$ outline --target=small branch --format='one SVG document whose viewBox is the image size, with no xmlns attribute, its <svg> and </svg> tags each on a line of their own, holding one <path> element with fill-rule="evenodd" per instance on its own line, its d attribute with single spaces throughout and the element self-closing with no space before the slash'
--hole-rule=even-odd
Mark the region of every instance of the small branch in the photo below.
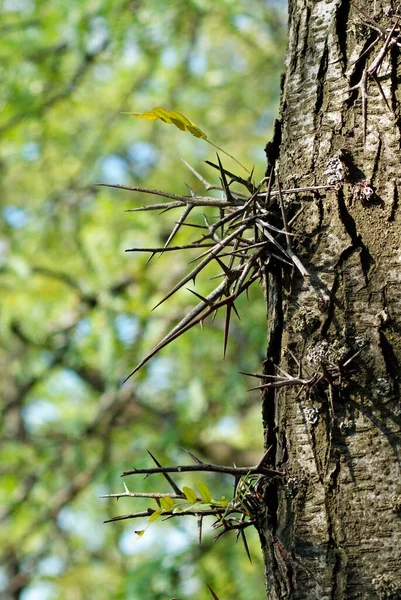
<svg viewBox="0 0 401 600">
<path fill-rule="evenodd" d="M 127 491 L 119 493 L 111 494 L 105 494 L 98 497 L 101 498 L 115 498 L 117 499 L 125 497 L 143 498 L 158 499 L 167 497 L 175 499 L 183 499 L 183 494 L 167 493 L 143 493 L 131 492 Z"/>
<path fill-rule="evenodd" d="M 135 469 L 122 473 L 122 477 L 138 474 L 144 474 L 148 475 L 155 474 L 193 472 L 212 472 L 228 474 L 235 477 L 239 477 L 251 474 L 274 475 L 282 476 L 284 472 L 268 468 L 256 466 L 248 467 L 235 467 L 216 465 L 204 463 L 200 465 L 187 465 L 170 467 Z"/>
<path fill-rule="evenodd" d="M 174 511 L 163 511 L 161 516 L 167 518 L 175 517 L 192 516 L 221 516 L 225 513 L 225 509 L 219 508 L 211 509 L 204 510 L 185 510 L 173 512 Z M 156 511 L 149 509 L 145 511 L 114 517 L 110 519 L 104 521 L 104 523 L 108 523 L 123 520 L 138 518 L 149 517 Z"/>
<path fill-rule="evenodd" d="M 218 198 L 198 196 L 197 197 L 189 196 L 181 196 L 159 190 L 134 186 L 127 186 L 116 184 L 109 184 L 97 183 L 96 186 L 120 189 L 156 195 L 172 199 L 178 201 L 183 204 L 192 204 L 195 206 L 230 207 L 234 205 L 240 206 L 243 202 L 243 201 L 233 199 L 230 203 L 224 198 L 220 199 Z"/>
</svg>

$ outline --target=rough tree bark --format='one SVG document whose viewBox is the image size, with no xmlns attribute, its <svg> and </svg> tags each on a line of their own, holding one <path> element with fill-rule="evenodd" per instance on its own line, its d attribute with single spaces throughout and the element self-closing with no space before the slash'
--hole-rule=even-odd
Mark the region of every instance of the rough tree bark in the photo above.
<svg viewBox="0 0 401 600">
<path fill-rule="evenodd" d="M 333 184 L 333 190 L 294 197 L 286 204 L 289 217 L 304 209 L 292 227 L 294 249 L 310 273 L 310 278 L 272 268 L 266 275 L 269 334 L 265 374 L 277 373 L 277 365 L 293 376 L 298 372 L 297 360 L 303 364 L 305 379 L 316 374 L 317 384 L 263 390 L 263 412 L 266 446 L 273 445 L 270 462 L 287 473 L 284 480 L 266 489 L 267 519 L 259 531 L 265 558 L 268 599 L 401 599 L 400 392 L 401 330 L 401 213 L 399 205 L 401 164 L 401 59 L 399 47 L 393 43 L 401 25 L 396 24 L 397 3 L 386 0 L 289 0 L 289 38 L 285 75 L 282 82 L 281 112 L 273 141 L 266 147 L 270 169 L 274 164 L 284 187 Z M 380 72 L 368 72 L 371 66 L 382 50 L 383 60 Z M 363 85 L 348 91 L 366 78 L 367 111 L 362 98 Z M 358 59 L 376 38 L 380 38 L 367 54 Z M 396 27 L 390 40 L 389 31 L 395 23 Z M 360 351 L 348 365 L 347 360 Z"/>
</svg>

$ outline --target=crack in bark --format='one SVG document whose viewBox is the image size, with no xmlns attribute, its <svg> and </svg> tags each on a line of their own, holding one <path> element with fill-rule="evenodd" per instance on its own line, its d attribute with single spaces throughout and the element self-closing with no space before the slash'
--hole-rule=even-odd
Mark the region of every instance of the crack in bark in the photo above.
<svg viewBox="0 0 401 600">
<path fill-rule="evenodd" d="M 348 26 L 348 18 L 350 7 L 350 2 L 347 0 L 343 0 L 338 6 L 336 11 L 335 26 L 338 43 L 340 51 L 339 53 L 341 58 L 343 67 L 342 69 L 343 75 L 347 68 L 347 48 Z"/>
<path fill-rule="evenodd" d="M 353 244 L 343 250 L 334 268 L 334 279 L 329 295 L 329 301 L 327 309 L 327 315 L 320 328 L 320 337 L 324 339 L 327 337 L 328 331 L 333 321 L 335 308 L 337 303 L 336 299 L 336 295 L 339 288 L 342 271 L 343 266 L 354 253 L 359 250 L 359 246 Z"/>
<path fill-rule="evenodd" d="M 338 460 L 335 467 L 331 474 L 330 480 L 325 487 L 325 504 L 327 520 L 328 544 L 328 549 L 334 553 L 335 558 L 331 574 L 332 582 L 330 600 L 335 600 L 339 597 L 343 597 L 344 582 L 342 573 L 344 564 L 346 563 L 346 553 L 339 543 L 335 531 L 335 527 L 334 523 L 338 520 L 337 510 L 333 506 L 333 496 L 337 489 L 337 484 L 340 473 L 340 463 Z"/>
<path fill-rule="evenodd" d="M 339 215 L 347 233 L 351 239 L 354 249 L 360 248 L 360 257 L 361 265 L 365 280 L 365 284 L 368 285 L 369 281 L 369 272 L 373 259 L 370 254 L 368 249 L 362 240 L 361 235 L 357 233 L 356 223 L 348 211 L 345 204 L 343 191 L 340 189 L 338 193 L 338 203 Z"/>
<path fill-rule="evenodd" d="M 372 185 L 379 171 L 380 162 L 383 144 L 381 136 L 379 132 L 378 138 L 379 136 L 379 140 L 374 160 L 371 178 L 369 179 Z"/>
<path fill-rule="evenodd" d="M 393 187 L 393 198 L 391 206 L 391 211 L 390 215 L 388 219 L 389 222 L 393 222 L 395 219 L 396 214 L 399 204 L 399 194 L 398 187 L 396 182 L 394 182 Z"/>
<path fill-rule="evenodd" d="M 328 64 L 328 54 L 327 39 L 323 51 L 320 61 L 319 68 L 317 75 L 316 88 L 316 98 L 314 114 L 314 127 L 317 128 L 317 120 L 320 116 L 319 114 L 324 101 L 325 83 L 325 77 L 327 72 Z"/>
</svg>

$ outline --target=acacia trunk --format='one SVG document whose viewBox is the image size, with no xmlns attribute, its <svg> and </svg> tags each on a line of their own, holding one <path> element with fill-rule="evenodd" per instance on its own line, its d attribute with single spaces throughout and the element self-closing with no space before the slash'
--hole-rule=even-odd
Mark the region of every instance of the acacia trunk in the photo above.
<svg viewBox="0 0 401 600">
<path fill-rule="evenodd" d="M 273 141 L 267 147 L 270 170 L 275 163 L 283 188 L 329 185 L 333 188 L 284 197 L 289 219 L 303 209 L 292 225 L 293 249 L 311 276 L 273 266 L 266 269 L 269 333 L 265 374 L 277 373 L 277 365 L 291 375 L 298 375 L 300 363 L 304 379 L 317 375 L 310 385 L 265 389 L 262 396 L 266 446 L 272 445 L 271 462 L 286 473 L 283 481 L 268 485 L 265 498 L 269 514 L 259 532 L 264 553 L 268 599 L 401 599 L 400 390 L 401 334 L 401 216 L 399 204 L 401 161 L 400 75 L 401 65 L 399 45 L 390 43 L 379 72 L 369 72 L 396 20 L 393 3 L 383 0 L 289 0 L 289 38 L 285 75 L 282 82 L 281 112 Z M 365 111 L 361 87 L 348 91 L 366 77 L 367 103 Z M 377 42 L 361 57 L 377 38 Z"/>
</svg>

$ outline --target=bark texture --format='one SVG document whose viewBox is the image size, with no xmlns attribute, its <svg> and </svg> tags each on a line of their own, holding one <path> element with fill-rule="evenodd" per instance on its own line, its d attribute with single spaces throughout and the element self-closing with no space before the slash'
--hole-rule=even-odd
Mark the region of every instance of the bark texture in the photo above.
<svg viewBox="0 0 401 600">
<path fill-rule="evenodd" d="M 382 49 L 398 7 L 386 0 L 289 0 L 289 37 L 286 71 L 282 84 L 281 114 L 273 143 L 267 148 L 271 163 L 276 157 L 283 187 L 294 187 L 333 184 L 331 191 L 290 196 L 286 204 L 289 217 L 304 209 L 292 227 L 294 249 L 311 275 L 270 270 L 266 275 L 269 328 L 269 341 L 265 372 L 272 374 L 277 365 L 295 377 L 302 362 L 304 377 L 321 374 L 317 385 L 266 390 L 263 394 L 263 414 L 267 445 L 273 444 L 272 462 L 286 473 L 284 481 L 265 490 L 269 517 L 260 533 L 265 556 L 268 599 L 401 599 L 400 363 L 401 357 L 401 213 L 399 205 L 401 164 L 401 49 L 395 44 L 384 53 L 379 79 L 388 107 L 375 80 L 364 69 L 369 68 Z M 380 34 L 373 26 L 362 23 L 372 19 L 385 33 L 365 56 L 357 60 Z M 359 88 L 348 91 L 367 76 L 367 111 Z M 346 360 L 361 351 L 348 365 Z M 364 114 L 366 114 L 366 140 L 364 134 Z"/>
</svg>

